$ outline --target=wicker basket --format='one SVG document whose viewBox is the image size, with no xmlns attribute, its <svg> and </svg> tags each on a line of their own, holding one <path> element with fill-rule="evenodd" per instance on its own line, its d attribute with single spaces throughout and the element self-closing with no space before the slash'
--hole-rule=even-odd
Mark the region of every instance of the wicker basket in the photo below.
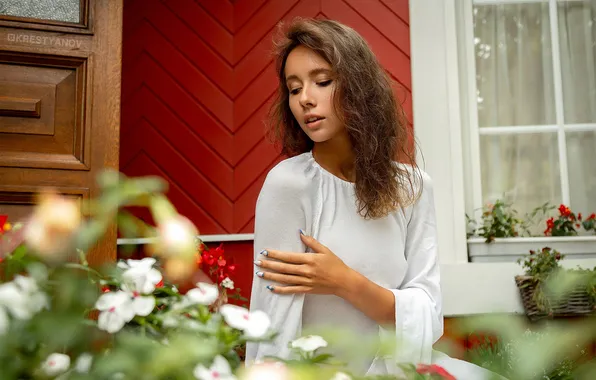
<svg viewBox="0 0 596 380">
<path fill-rule="evenodd" d="M 544 318 L 573 317 L 592 315 L 596 315 L 595 303 L 591 300 L 584 287 L 578 287 L 564 297 L 557 299 L 553 297 L 549 298 L 547 294 L 545 294 L 550 305 L 549 311 L 539 308 L 534 298 L 534 295 L 537 283 L 532 276 L 516 276 L 515 280 L 519 290 L 527 317 L 531 320 L 536 320 Z"/>
</svg>

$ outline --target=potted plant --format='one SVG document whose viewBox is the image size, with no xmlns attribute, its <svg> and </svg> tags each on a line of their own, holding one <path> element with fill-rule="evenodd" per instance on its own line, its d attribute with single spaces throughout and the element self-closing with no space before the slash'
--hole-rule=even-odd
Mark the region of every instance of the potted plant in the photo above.
<svg viewBox="0 0 596 380">
<path fill-rule="evenodd" d="M 547 203 L 536 208 L 524 217 L 520 217 L 511 203 L 499 200 L 492 204 L 487 205 L 483 208 L 479 224 L 467 215 L 468 229 L 468 251 L 471 262 L 513 262 L 528 255 L 528 252 L 538 246 L 548 246 L 564 254 L 569 258 L 596 258 L 596 215 L 592 214 L 584 219 L 581 214 L 575 214 L 566 205 L 561 205 L 557 208 Z M 545 229 L 539 229 L 543 234 L 531 233 L 533 226 L 543 224 Z M 546 217 L 553 209 L 557 209 L 557 216 Z"/>
<path fill-rule="evenodd" d="M 514 277 L 520 293 L 526 314 L 532 321 L 547 317 L 563 317 L 587 315 L 594 314 L 596 310 L 595 306 L 596 296 L 596 270 L 574 269 L 563 269 L 560 265 L 560 261 L 565 256 L 558 251 L 549 247 L 545 247 L 538 251 L 531 250 L 528 256 L 518 261 L 525 270 L 525 274 Z"/>
</svg>

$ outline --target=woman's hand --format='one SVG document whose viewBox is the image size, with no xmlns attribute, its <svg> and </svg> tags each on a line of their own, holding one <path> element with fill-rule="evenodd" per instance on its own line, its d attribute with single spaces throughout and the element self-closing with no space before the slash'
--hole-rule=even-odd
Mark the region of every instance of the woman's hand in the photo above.
<svg viewBox="0 0 596 380">
<path fill-rule="evenodd" d="M 259 269 L 257 275 L 262 278 L 278 283 L 280 285 L 268 285 L 268 289 L 275 293 L 282 294 L 308 293 L 313 294 L 330 294 L 337 295 L 341 294 L 344 287 L 352 270 L 330 250 L 315 239 L 301 233 L 301 238 L 305 245 L 311 248 L 314 253 L 300 253 L 286 252 L 270 249 L 261 252 L 262 258 L 254 262 Z"/>
</svg>

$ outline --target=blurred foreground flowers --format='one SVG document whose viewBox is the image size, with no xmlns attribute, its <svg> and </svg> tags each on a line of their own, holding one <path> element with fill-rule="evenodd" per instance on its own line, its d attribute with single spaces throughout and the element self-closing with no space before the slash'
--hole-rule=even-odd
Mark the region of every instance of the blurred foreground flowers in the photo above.
<svg viewBox="0 0 596 380">
<path fill-rule="evenodd" d="M 31 216 L 21 223 L 12 224 L 0 216 L 0 379 L 218 379 L 280 379 L 331 379 L 335 380 L 362 379 L 349 373 L 345 363 L 338 362 L 324 350 L 335 345 L 350 348 L 357 354 L 362 348 L 361 337 L 355 336 L 351 343 L 339 343 L 317 335 L 307 335 L 289 344 L 295 355 L 290 361 L 275 358 L 246 367 L 242 363 L 241 348 L 247 341 L 268 341 L 275 337 L 268 315 L 227 303 L 228 291 L 235 290 L 233 278 L 238 268 L 225 254 L 222 245 L 212 250 L 205 247 L 198 236 L 199 232 L 192 222 L 178 213 L 165 196 L 166 185 L 159 177 L 127 178 L 118 173 L 106 172 L 99 179 L 102 189 L 101 197 L 83 202 L 51 193 L 40 195 L 38 204 Z M 122 237 L 149 237 L 154 239 L 150 247 L 151 256 L 90 266 L 86 252 L 100 240 L 115 223 Z M 370 376 L 365 379 L 453 379 L 442 367 L 412 364 L 402 365 L 403 376 Z M 128 207 L 144 207 L 151 212 L 155 226 L 145 224 L 128 211 Z M 175 284 L 189 281 L 198 268 L 205 275 L 186 292 L 180 292 Z M 377 353 L 379 346 L 368 348 Z"/>
</svg>

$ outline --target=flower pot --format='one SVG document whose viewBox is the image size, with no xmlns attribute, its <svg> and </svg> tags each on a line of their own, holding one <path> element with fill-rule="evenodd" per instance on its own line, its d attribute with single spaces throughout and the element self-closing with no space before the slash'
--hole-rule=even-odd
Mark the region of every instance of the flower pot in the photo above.
<svg viewBox="0 0 596 380">
<path fill-rule="evenodd" d="M 568 237 L 528 237 L 506 238 L 498 238 L 491 243 L 486 243 L 484 238 L 472 238 L 468 239 L 468 254 L 471 262 L 515 262 L 520 258 L 528 255 L 530 250 L 538 250 L 545 247 L 549 247 L 558 251 L 564 255 L 568 259 L 577 259 L 596 258 L 596 236 L 572 236 Z"/>
<path fill-rule="evenodd" d="M 535 296 L 536 289 L 539 285 L 537 281 L 531 276 L 516 276 L 515 280 L 521 296 L 526 315 L 531 320 L 536 320 L 544 318 L 572 317 L 592 315 L 596 315 L 596 310 L 594 302 L 587 293 L 585 286 L 579 286 L 561 298 L 556 298 L 547 294 L 544 295 L 546 302 L 549 306 L 546 308 L 542 308 L 537 304 Z"/>
</svg>

